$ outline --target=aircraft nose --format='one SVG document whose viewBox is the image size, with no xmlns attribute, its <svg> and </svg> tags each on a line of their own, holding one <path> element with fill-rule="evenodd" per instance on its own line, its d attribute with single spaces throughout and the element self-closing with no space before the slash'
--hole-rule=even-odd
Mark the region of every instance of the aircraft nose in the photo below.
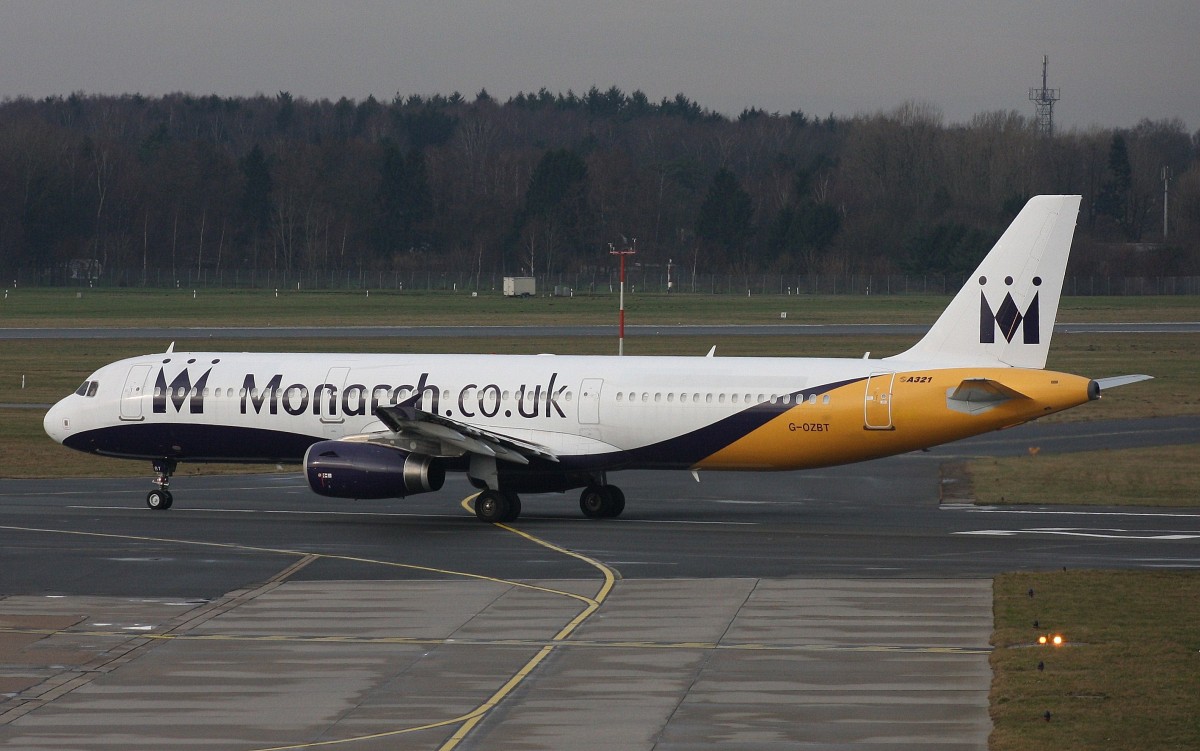
<svg viewBox="0 0 1200 751">
<path fill-rule="evenodd" d="M 58 402 L 47 411 L 43 421 L 43 427 L 46 433 L 58 443 L 62 443 L 70 431 L 71 425 L 64 399 Z"/>
</svg>

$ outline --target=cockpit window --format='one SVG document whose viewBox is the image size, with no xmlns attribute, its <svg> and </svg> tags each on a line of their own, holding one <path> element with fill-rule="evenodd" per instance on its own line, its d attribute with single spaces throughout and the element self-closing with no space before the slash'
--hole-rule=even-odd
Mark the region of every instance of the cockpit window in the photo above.
<svg viewBox="0 0 1200 751">
<path fill-rule="evenodd" d="M 90 380 L 82 383 L 80 387 L 74 392 L 76 395 L 90 397 L 95 397 L 98 391 L 99 382 Z"/>
</svg>

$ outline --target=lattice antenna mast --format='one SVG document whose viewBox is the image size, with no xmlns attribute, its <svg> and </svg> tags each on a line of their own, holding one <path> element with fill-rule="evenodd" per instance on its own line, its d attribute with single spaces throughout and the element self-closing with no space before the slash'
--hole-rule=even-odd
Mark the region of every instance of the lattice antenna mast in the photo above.
<svg viewBox="0 0 1200 751">
<path fill-rule="evenodd" d="M 1048 72 L 1048 55 L 1043 55 L 1042 87 L 1038 88 L 1030 88 L 1028 98 L 1035 103 L 1036 111 L 1036 126 L 1039 132 L 1046 136 L 1053 135 L 1053 106 L 1060 98 L 1060 90 L 1048 88 L 1047 76 Z"/>
</svg>

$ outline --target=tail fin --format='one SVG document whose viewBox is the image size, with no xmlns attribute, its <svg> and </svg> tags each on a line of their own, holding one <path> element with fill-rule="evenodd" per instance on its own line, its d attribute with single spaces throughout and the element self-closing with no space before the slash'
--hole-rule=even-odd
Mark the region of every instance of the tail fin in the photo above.
<svg viewBox="0 0 1200 751">
<path fill-rule="evenodd" d="M 924 361 L 947 365 L 985 365 L 1044 369 L 1060 297 L 1081 196 L 1036 196 L 1028 202 L 924 338 L 906 352 L 887 359 Z"/>
</svg>

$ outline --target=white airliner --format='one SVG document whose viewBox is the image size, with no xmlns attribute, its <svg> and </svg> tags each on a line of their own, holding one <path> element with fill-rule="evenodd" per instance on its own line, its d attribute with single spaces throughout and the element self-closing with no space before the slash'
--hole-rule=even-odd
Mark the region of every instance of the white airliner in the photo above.
<svg viewBox="0 0 1200 751">
<path fill-rule="evenodd" d="M 906 352 L 882 359 L 664 357 L 351 354 L 160 353 L 126 359 L 102 367 L 46 414 L 43 427 L 52 438 L 73 449 L 105 456 L 151 460 L 158 476 L 146 502 L 156 510 L 172 506 L 169 479 L 178 462 L 301 462 L 313 492 L 342 499 L 395 498 L 441 489 L 447 471 L 464 471 L 477 489 L 474 513 L 485 522 L 512 521 L 521 513 L 518 493 L 560 492 L 583 487 L 579 506 L 588 518 L 615 517 L 625 508 L 624 494 L 607 480 L 610 472 L 627 469 L 727 470 L 796 470 L 855 462 L 911 451 L 1019 424 L 1096 399 L 1104 389 L 1150 378 L 1138 375 L 1097 380 L 1044 370 L 1079 204 L 1080 196 L 1042 196 L 1031 199 L 924 338 Z"/>
</svg>

